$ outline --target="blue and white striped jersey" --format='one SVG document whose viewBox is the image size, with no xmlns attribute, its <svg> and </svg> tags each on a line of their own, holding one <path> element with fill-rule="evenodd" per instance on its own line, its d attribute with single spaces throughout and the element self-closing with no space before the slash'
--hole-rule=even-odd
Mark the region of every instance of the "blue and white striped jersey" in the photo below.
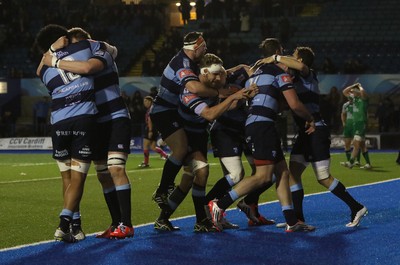
<svg viewBox="0 0 400 265">
<path fill-rule="evenodd" d="M 249 114 L 246 121 L 246 126 L 255 122 L 270 121 L 275 121 L 279 110 L 279 99 L 283 91 L 290 89 L 294 89 L 291 76 L 275 64 L 267 64 L 260 67 L 249 79 L 246 83 L 246 87 L 248 87 L 254 83 L 259 87 L 259 92 L 250 102 Z"/>
<path fill-rule="evenodd" d="M 169 63 L 164 70 L 160 81 L 159 90 L 152 107 L 151 113 L 156 113 L 172 109 L 177 109 L 179 104 L 179 95 L 183 90 L 187 82 L 195 80 L 195 81 L 199 81 L 198 76 L 200 72 L 198 65 L 193 61 L 181 50 L 181 51 L 176 54 Z"/>
<path fill-rule="evenodd" d="M 294 81 L 295 89 L 300 101 L 304 104 L 308 111 L 312 114 L 314 118 L 316 123 L 321 120 L 320 111 L 320 93 L 317 76 L 316 76 L 315 72 L 310 69 L 309 75 L 306 78 L 300 75 L 296 75 Z M 294 119 L 297 125 L 301 128 L 303 128 L 306 121 L 298 116 L 293 114 Z"/>
<path fill-rule="evenodd" d="M 105 68 L 94 76 L 95 99 L 96 105 L 99 111 L 97 121 L 100 122 L 105 122 L 113 119 L 122 118 L 130 118 L 128 109 L 121 95 L 119 84 L 119 78 L 118 69 L 112 56 L 101 46 L 102 50 L 96 51 L 93 57 L 101 60 L 105 64 Z"/>
<path fill-rule="evenodd" d="M 40 77 L 42 81 L 46 86 L 52 99 L 51 124 L 85 115 L 95 115 L 98 111 L 95 104 L 94 85 L 94 81 L 93 77 L 80 75 L 76 74 L 56 68 L 48 67 L 44 65 L 40 72 Z M 76 43 L 71 44 L 64 48 L 56 52 L 56 57 L 65 60 L 76 60 L 85 61 L 91 58 L 100 48 L 100 42 L 84 40 Z"/>
<path fill-rule="evenodd" d="M 180 98 L 178 113 L 183 118 L 184 122 L 184 129 L 188 131 L 196 132 L 200 133 L 205 131 L 208 128 L 209 121 L 200 116 L 205 107 L 215 105 L 217 102 L 209 98 L 202 98 L 197 95 L 192 93 L 185 88 L 181 94 L 180 93 L 179 100 Z"/>
</svg>

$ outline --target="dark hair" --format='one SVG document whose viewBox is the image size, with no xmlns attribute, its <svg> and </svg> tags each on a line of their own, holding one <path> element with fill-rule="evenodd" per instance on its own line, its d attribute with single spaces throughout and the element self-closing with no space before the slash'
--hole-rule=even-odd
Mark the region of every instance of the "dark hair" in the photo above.
<svg viewBox="0 0 400 265">
<path fill-rule="evenodd" d="M 261 50 L 264 57 L 268 57 L 273 55 L 276 54 L 277 51 L 281 51 L 282 47 L 279 40 L 275 38 L 268 38 L 264 40 L 263 40 L 259 47 Z M 280 52 L 279 53 L 280 55 Z"/>
<path fill-rule="evenodd" d="M 310 47 L 298 47 L 294 50 L 298 52 L 297 53 L 298 57 L 302 59 L 302 62 L 310 68 L 312 65 L 314 61 L 315 55 L 313 51 Z"/>
<path fill-rule="evenodd" d="M 202 37 L 202 32 L 189 32 L 189 33 L 185 35 L 183 41 L 185 46 L 187 44 L 192 44 L 192 42 L 195 42 L 201 35 Z"/>
<path fill-rule="evenodd" d="M 199 66 L 200 68 L 212 66 L 210 65 L 214 64 L 221 64 L 222 66 L 223 62 L 222 59 L 216 55 L 211 53 L 208 53 L 204 55 L 199 63 Z"/>
<path fill-rule="evenodd" d="M 79 27 L 75 27 L 70 29 L 69 28 L 68 33 L 69 39 L 75 38 L 79 40 L 91 39 L 91 38 L 90 34 L 86 31 Z"/>
<path fill-rule="evenodd" d="M 67 36 L 68 32 L 67 28 L 64 27 L 56 24 L 49 24 L 42 28 L 38 33 L 35 40 L 35 44 L 41 53 L 45 53 L 55 41 L 59 38 L 63 36 Z"/>
</svg>

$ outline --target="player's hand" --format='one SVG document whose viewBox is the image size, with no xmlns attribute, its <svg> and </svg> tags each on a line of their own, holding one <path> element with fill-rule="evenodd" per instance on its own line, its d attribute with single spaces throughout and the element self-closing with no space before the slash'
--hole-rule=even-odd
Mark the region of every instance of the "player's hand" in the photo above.
<svg viewBox="0 0 400 265">
<path fill-rule="evenodd" d="M 43 55 L 42 59 L 42 63 L 47 66 L 52 67 L 52 60 L 54 56 L 48 52 L 47 52 Z"/>
<path fill-rule="evenodd" d="M 306 121 L 305 128 L 306 128 L 305 132 L 308 134 L 310 134 L 314 132 L 315 130 L 315 124 L 314 120 L 310 121 Z"/>
<path fill-rule="evenodd" d="M 254 83 L 250 85 L 251 86 L 247 88 L 248 90 L 247 92 L 248 98 L 252 98 L 259 93 L 259 89 L 257 85 Z"/>
<path fill-rule="evenodd" d="M 265 64 L 274 63 L 275 61 L 274 55 L 272 56 L 271 56 L 261 59 L 257 61 L 256 62 L 250 69 L 250 71 L 254 72 L 256 69 Z"/>
<path fill-rule="evenodd" d="M 231 99 L 235 100 L 248 99 L 249 97 L 250 90 L 248 88 L 244 88 L 239 90 L 233 94 L 229 96 Z"/>
<path fill-rule="evenodd" d="M 59 38 L 51 45 L 54 50 L 56 50 L 66 47 L 69 43 L 68 38 L 66 36 L 62 36 Z"/>
</svg>

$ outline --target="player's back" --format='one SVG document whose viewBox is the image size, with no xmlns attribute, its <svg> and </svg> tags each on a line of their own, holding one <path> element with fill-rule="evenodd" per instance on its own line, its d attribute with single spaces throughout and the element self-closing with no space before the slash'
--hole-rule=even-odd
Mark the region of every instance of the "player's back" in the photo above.
<svg viewBox="0 0 400 265">
<path fill-rule="evenodd" d="M 275 64 L 267 64 L 262 66 L 255 72 L 253 74 L 246 83 L 246 87 L 248 87 L 254 83 L 258 86 L 259 92 L 250 102 L 249 115 L 246 122 L 246 126 L 255 122 L 275 122 L 279 109 L 279 102 L 282 92 L 288 89 L 293 89 L 294 87 L 290 75 Z"/>
<path fill-rule="evenodd" d="M 103 62 L 105 66 L 103 70 L 96 74 L 94 77 L 95 99 L 96 105 L 99 111 L 98 116 L 98 122 L 103 122 L 119 118 L 129 118 L 129 112 L 123 99 L 121 96 L 121 91 L 119 85 L 119 78 L 118 69 L 116 64 L 111 54 L 107 52 L 102 47 L 102 49 L 94 53 L 93 58 L 96 58 Z"/>
<path fill-rule="evenodd" d="M 85 115 L 95 115 L 97 111 L 94 100 L 94 86 L 93 77 L 89 76 L 83 76 L 56 68 L 43 66 L 39 75 L 46 86 L 52 98 L 52 105 L 51 122 L 52 124 L 69 119 L 76 118 Z M 85 61 L 92 57 L 92 50 L 96 48 L 96 44 L 92 44 L 87 41 L 81 41 L 69 45 L 62 49 L 57 51 L 55 55 L 59 59 L 75 61 Z"/>
<path fill-rule="evenodd" d="M 308 76 L 302 76 L 299 74 L 296 75 L 294 85 L 299 99 L 313 116 L 316 123 L 321 122 L 322 118 L 320 114 L 320 96 L 319 83 L 316 75 L 314 71 L 310 69 Z M 306 121 L 298 116 L 294 114 L 293 116 L 296 123 L 300 128 L 303 127 Z"/>
<path fill-rule="evenodd" d="M 199 81 L 198 76 L 200 71 L 196 63 L 186 56 L 182 49 L 178 54 L 174 56 L 164 70 L 160 82 L 159 91 L 154 101 L 154 105 L 152 109 L 152 113 L 163 111 L 170 109 L 177 109 L 179 104 L 179 95 L 184 88 L 186 83 L 193 80 Z"/>
</svg>

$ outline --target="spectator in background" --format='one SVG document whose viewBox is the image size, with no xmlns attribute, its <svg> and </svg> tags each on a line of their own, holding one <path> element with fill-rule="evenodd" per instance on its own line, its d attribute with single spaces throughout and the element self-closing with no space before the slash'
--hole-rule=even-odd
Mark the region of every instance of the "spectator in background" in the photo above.
<svg viewBox="0 0 400 265">
<path fill-rule="evenodd" d="M 142 134 L 142 130 L 144 126 L 144 115 L 146 111 L 144 106 L 143 103 L 143 98 L 139 90 L 138 90 L 133 93 L 133 94 L 130 100 L 129 108 L 130 116 L 131 114 L 132 128 L 132 137 L 141 137 L 143 133 Z"/>
<path fill-rule="evenodd" d="M 121 94 L 122 99 L 124 100 L 125 104 L 128 108 L 129 109 L 130 102 L 130 98 L 127 94 L 126 91 L 122 91 Z"/>
<path fill-rule="evenodd" d="M 10 110 L 5 110 L 3 111 L 1 119 L 2 117 L 1 123 L 2 121 L 2 126 L 5 130 L 4 131 L 4 136 L 7 137 L 13 137 L 15 136 L 16 124 L 16 118 L 12 111 Z"/>
<path fill-rule="evenodd" d="M 384 100 L 380 100 L 380 101 L 379 105 L 375 114 L 375 119 L 378 119 L 379 127 L 379 132 L 389 132 L 392 124 L 392 119 L 394 112 L 394 105 L 390 98 L 385 96 Z"/>
<path fill-rule="evenodd" d="M 168 156 L 161 148 L 156 146 L 156 143 L 158 139 L 159 135 L 158 131 L 156 131 L 153 127 L 153 126 L 149 113 L 151 107 L 153 103 L 153 98 L 150 96 L 146 96 L 143 101 L 143 105 L 144 105 L 146 109 L 145 118 L 145 127 L 143 137 L 143 147 L 144 161 L 137 167 L 144 168 L 149 167 L 149 155 L 150 149 L 157 153 L 165 160 L 169 157 Z"/>
<path fill-rule="evenodd" d="M 203 20 L 204 16 L 205 8 L 205 1 L 203 0 L 197 0 L 196 3 L 196 19 L 199 20 Z"/>
<path fill-rule="evenodd" d="M 249 32 L 250 30 L 250 15 L 247 9 L 242 8 L 241 12 L 240 13 L 240 20 L 241 24 L 240 29 L 241 32 Z"/>
<path fill-rule="evenodd" d="M 179 8 L 178 8 L 181 13 L 183 22 L 184 25 L 189 23 L 190 18 L 190 12 L 192 7 L 190 6 L 190 2 L 187 0 L 181 0 Z"/>
<path fill-rule="evenodd" d="M 328 120 L 327 121 L 331 128 L 333 132 L 337 133 L 339 131 L 341 124 L 341 106 L 342 98 L 336 86 L 333 86 L 327 96 L 327 102 L 329 105 L 329 112 L 328 110 L 329 115 L 330 115 Z"/>
<path fill-rule="evenodd" d="M 321 67 L 321 69 L 322 73 L 327 74 L 337 74 L 337 68 L 329 57 L 325 57 L 324 61 Z"/>
<path fill-rule="evenodd" d="M 44 97 L 36 103 L 34 107 L 34 114 L 35 122 L 34 120 L 35 134 L 37 136 L 46 136 L 48 131 L 48 116 L 50 108 L 50 104 L 49 99 L 48 97 Z"/>
</svg>

